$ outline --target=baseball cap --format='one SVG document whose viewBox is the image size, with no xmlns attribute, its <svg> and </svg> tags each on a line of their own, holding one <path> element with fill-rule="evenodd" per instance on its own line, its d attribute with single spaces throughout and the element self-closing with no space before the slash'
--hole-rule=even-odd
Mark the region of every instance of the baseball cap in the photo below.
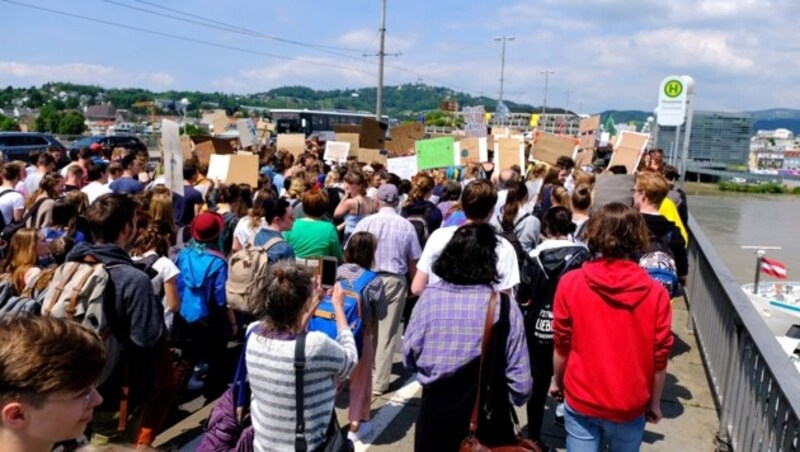
<svg viewBox="0 0 800 452">
<path fill-rule="evenodd" d="M 381 202 L 388 203 L 396 203 L 399 199 L 399 195 L 397 187 L 393 184 L 388 183 L 384 183 L 378 188 L 377 193 L 377 197 Z"/>
</svg>

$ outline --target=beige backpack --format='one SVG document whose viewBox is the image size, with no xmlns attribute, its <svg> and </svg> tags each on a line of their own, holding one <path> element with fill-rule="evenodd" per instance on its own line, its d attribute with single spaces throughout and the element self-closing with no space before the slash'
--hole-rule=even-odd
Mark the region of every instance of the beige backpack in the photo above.
<svg viewBox="0 0 800 452">
<path fill-rule="evenodd" d="M 268 250 L 284 240 L 279 237 L 274 237 L 262 246 L 255 247 L 250 242 L 243 249 L 236 252 L 229 258 L 228 275 L 226 286 L 226 297 L 228 306 L 232 309 L 240 311 L 249 311 L 249 306 L 258 301 L 258 297 L 263 297 L 264 289 L 266 283 L 269 265 Z"/>
</svg>

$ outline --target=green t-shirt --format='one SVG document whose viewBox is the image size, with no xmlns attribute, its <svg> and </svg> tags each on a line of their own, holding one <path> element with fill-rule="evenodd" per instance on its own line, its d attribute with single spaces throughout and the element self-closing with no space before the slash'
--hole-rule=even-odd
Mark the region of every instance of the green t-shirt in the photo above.
<svg viewBox="0 0 800 452">
<path fill-rule="evenodd" d="M 284 238 L 290 244 L 294 250 L 297 258 L 329 256 L 334 256 L 341 261 L 342 259 L 342 251 L 338 236 L 337 230 L 333 224 L 323 220 L 317 220 L 306 218 L 295 220 L 292 230 L 284 232 Z"/>
</svg>

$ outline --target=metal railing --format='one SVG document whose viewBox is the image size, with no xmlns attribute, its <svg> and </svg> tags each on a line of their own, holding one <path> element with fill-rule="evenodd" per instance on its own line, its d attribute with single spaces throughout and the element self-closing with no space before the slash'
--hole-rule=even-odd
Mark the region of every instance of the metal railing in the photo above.
<svg viewBox="0 0 800 452">
<path fill-rule="evenodd" d="M 800 422 L 797 417 L 800 412 L 800 375 L 740 286 L 735 280 L 693 217 L 689 221 L 692 238 L 689 248 L 690 282 L 687 290 L 691 315 L 719 412 L 718 450 L 753 451 L 797 451 L 800 447 Z"/>
</svg>

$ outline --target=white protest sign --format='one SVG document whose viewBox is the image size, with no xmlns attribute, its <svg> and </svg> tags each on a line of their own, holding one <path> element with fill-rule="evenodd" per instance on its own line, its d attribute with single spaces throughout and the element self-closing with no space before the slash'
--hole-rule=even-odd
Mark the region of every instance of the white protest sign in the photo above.
<svg viewBox="0 0 800 452">
<path fill-rule="evenodd" d="M 258 145 L 258 138 L 255 126 L 251 119 L 237 119 L 237 128 L 239 132 L 239 137 L 242 148 L 246 148 L 250 146 Z"/>
<path fill-rule="evenodd" d="M 471 107 L 463 107 L 463 114 L 465 121 L 465 130 L 467 135 L 480 138 L 487 136 L 487 130 L 485 120 L 485 111 L 484 106 Z"/>
<path fill-rule="evenodd" d="M 179 130 L 179 126 L 178 122 L 162 119 L 161 136 L 162 143 L 166 186 L 170 188 L 173 192 L 182 196 L 184 195 L 183 176 L 183 151 L 180 140 Z"/>
<path fill-rule="evenodd" d="M 322 159 L 335 162 L 342 162 L 346 161 L 349 154 L 351 143 L 347 142 L 330 141 L 326 141 L 325 151 Z"/>
<path fill-rule="evenodd" d="M 391 158 L 387 158 L 387 168 L 389 173 L 394 173 L 402 179 L 409 180 L 417 174 L 417 160 L 415 154 L 410 156 Z"/>
<path fill-rule="evenodd" d="M 657 122 L 659 126 L 682 126 L 685 120 L 687 107 L 687 96 L 688 88 L 683 77 L 679 76 L 668 76 L 662 80 L 659 90 L 659 96 L 657 110 Z"/>
<path fill-rule="evenodd" d="M 225 181 L 229 172 L 230 160 L 227 155 L 215 154 L 210 154 L 208 171 L 206 177 L 213 181 Z"/>
</svg>

